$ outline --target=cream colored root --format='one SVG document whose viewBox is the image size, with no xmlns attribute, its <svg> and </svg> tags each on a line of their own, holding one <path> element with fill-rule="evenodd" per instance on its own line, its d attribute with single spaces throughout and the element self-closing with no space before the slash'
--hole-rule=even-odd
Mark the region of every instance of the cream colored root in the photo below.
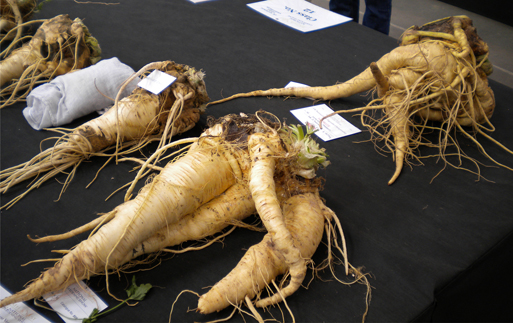
<svg viewBox="0 0 513 323">
<path fill-rule="evenodd" d="M 169 143 L 166 145 L 160 148 L 151 155 L 142 165 L 137 174 L 135 178 L 130 185 L 125 195 L 125 201 L 128 201 L 131 197 L 134 188 L 138 181 L 143 175 L 143 174 L 146 169 L 150 165 L 153 160 L 158 159 L 161 155 L 161 153 L 172 147 L 177 146 L 181 144 L 191 144 L 197 142 L 198 138 L 186 138 L 181 140 Z"/>
<path fill-rule="evenodd" d="M 25 180 L 56 169 L 63 171 L 68 168 L 76 166 L 79 162 L 92 156 L 115 156 L 117 160 L 120 156 L 133 152 L 146 145 L 157 137 L 161 140 L 166 140 L 177 133 L 190 129 L 195 123 L 199 117 L 196 108 L 188 109 L 200 102 L 190 100 L 194 95 L 194 90 L 190 91 L 189 84 L 176 83 L 175 86 L 182 90 L 171 90 L 179 97 L 173 101 L 170 88 L 165 90 L 159 97 L 141 89 L 137 89 L 127 98 L 119 100 L 120 92 L 116 95 L 115 106 L 102 116 L 90 121 L 59 138 L 53 148 L 48 149 L 35 157 L 28 163 L 10 168 L 0 173 L 2 180 L 0 184 L 0 193 Z M 167 64 L 174 68 L 171 62 L 150 63 L 130 78 L 128 82 L 148 69 L 153 68 L 161 68 Z M 168 116 L 173 120 L 167 120 L 166 139 L 162 139 L 159 119 Z M 36 183 L 40 184 L 53 176 L 44 176 Z M 172 112 L 167 112 L 169 105 L 174 102 Z M 109 154 L 105 152 L 111 148 L 115 148 L 114 152 Z M 183 111 L 184 100 L 187 100 L 187 109 Z M 17 197 L 16 201 L 22 198 L 28 192 Z M 29 191 L 37 187 L 31 186 Z M 66 188 L 62 187 L 61 194 Z M 69 184 L 69 179 L 65 182 Z M 155 135 L 158 131 L 159 135 Z M 52 172 L 56 174 L 60 172 Z"/>
<path fill-rule="evenodd" d="M 193 291 L 189 290 L 182 290 L 177 296 L 172 304 L 169 315 L 169 321 L 167 322 L 171 323 L 172 314 L 174 310 L 174 307 L 180 296 L 185 293 L 190 293 L 199 297 L 201 296 L 197 293 Z"/>
<path fill-rule="evenodd" d="M 199 298 L 198 309 L 203 314 L 219 311 L 233 304 L 238 304 L 246 298 L 252 299 L 277 276 L 288 272 L 289 267 L 283 255 L 277 248 L 274 238 L 271 233 L 267 233 L 261 242 L 251 247 L 233 270 L 206 293 Z M 303 256 L 310 258 L 315 251 L 322 237 L 324 219 L 317 194 L 311 193 L 306 193 L 290 197 L 283 205 L 283 211 L 287 228 L 289 229 L 295 242 Z M 262 303 L 256 301 L 256 307 L 268 306 L 269 297 Z M 277 293 L 277 299 L 272 301 L 281 301 L 285 295 Z"/>
<path fill-rule="evenodd" d="M 404 110 L 398 107 L 403 98 L 400 96 L 396 95 L 388 98 L 386 103 L 387 109 L 387 114 L 389 118 L 391 126 L 391 133 L 393 137 L 395 146 L 394 152 L 395 168 L 394 173 L 388 183 L 389 186 L 394 183 L 399 176 L 403 168 L 405 157 L 409 150 L 410 130 L 407 116 Z"/>
<path fill-rule="evenodd" d="M 133 74 L 121 85 L 120 89 L 117 94 L 115 100 L 113 107 L 110 109 L 114 109 L 115 113 L 116 127 L 117 138 L 116 139 L 115 151 L 118 152 L 119 147 L 121 140 L 120 132 L 119 113 L 118 109 L 119 103 L 120 98 L 124 90 L 128 85 L 131 82 L 136 78 L 140 76 L 147 71 L 151 69 L 159 69 L 163 68 L 165 62 L 153 62 L 144 66 L 137 72 Z M 117 156 L 116 161 L 117 163 Z"/>
<path fill-rule="evenodd" d="M 111 220 L 115 216 L 115 212 L 111 212 L 104 214 L 90 222 L 82 226 L 63 234 L 53 235 L 37 238 L 31 238 L 30 235 L 27 235 L 28 239 L 36 243 L 50 242 L 68 239 L 75 236 L 88 231 L 92 230 L 98 226 L 106 223 Z"/>
<path fill-rule="evenodd" d="M 208 237 L 220 232 L 235 221 L 240 221 L 255 213 L 255 207 L 248 188 L 244 185 L 240 184 L 235 184 L 224 192 L 209 202 L 204 204 L 192 213 L 183 218 L 175 224 L 171 224 L 163 228 L 134 248 L 125 256 L 124 262 L 145 254 L 157 252 L 161 250 L 174 253 L 182 253 L 190 250 L 183 249 L 173 250 L 164 249 L 167 247 L 176 246 L 188 241 L 197 241 Z M 209 242 L 210 245 L 215 240 Z M 208 246 L 204 245 L 201 248 Z"/>
<path fill-rule="evenodd" d="M 332 275 L 335 280 L 344 285 L 351 285 L 358 283 L 366 286 L 365 303 L 365 310 L 362 319 L 362 323 L 364 322 L 369 310 L 371 298 L 372 287 L 369 282 L 367 277 L 370 274 L 364 274 L 361 268 L 357 268 L 348 262 L 347 257 L 347 252 L 345 244 L 345 240 L 341 225 L 339 220 L 335 213 L 325 206 L 324 211 L 324 215 L 326 219 L 325 231 L 327 238 L 328 256 L 315 270 L 316 273 L 325 269 L 328 267 Z M 346 275 L 351 275 L 354 279 L 351 281 L 344 281 L 337 277 L 334 266 L 338 261 L 334 253 L 333 249 L 339 252 L 344 258 L 344 264 L 346 268 Z M 340 232 L 341 237 L 342 247 L 340 247 L 337 238 L 337 231 Z M 330 222 L 334 220 L 335 222 L 335 226 Z"/>
<path fill-rule="evenodd" d="M 291 278 L 289 283 L 280 293 L 285 297 L 291 295 L 299 288 L 306 274 L 306 263 L 299 250 L 294 244 L 291 234 L 285 225 L 284 219 L 276 192 L 276 187 L 274 182 L 275 158 L 282 154 L 281 142 L 277 134 L 271 133 L 265 134 L 257 133 L 250 136 L 248 143 L 248 147 L 252 161 L 249 186 L 259 215 L 264 225 L 272 237 L 277 249 L 282 253 L 289 268 Z M 277 302 L 281 300 L 279 293 L 277 297 L 274 296 L 266 301 L 260 301 L 257 305 Z"/>
<path fill-rule="evenodd" d="M 19 8 L 16 1 L 14 0 L 7 0 L 7 2 L 11 8 L 15 17 L 15 22 L 18 27 L 23 24 L 23 19 Z M 15 38 L 11 41 L 14 43 L 20 38 L 22 33 L 22 29 L 21 28 L 17 28 Z"/>
<path fill-rule="evenodd" d="M 246 295 L 245 299 L 245 303 L 248 308 L 251 312 L 253 316 L 257 322 L 262 323 L 264 323 L 264 321 L 262 317 L 258 312 L 254 306 L 250 298 Z"/>
<path fill-rule="evenodd" d="M 162 249 L 162 253 L 163 252 L 174 254 L 181 254 L 193 251 L 197 251 L 202 250 L 208 247 L 216 242 L 222 241 L 225 237 L 232 233 L 237 227 L 236 226 L 232 226 L 232 228 L 225 232 L 215 237 L 201 245 L 196 245 L 184 248 L 185 249 L 170 249 L 166 248 Z"/>
<path fill-rule="evenodd" d="M 24 301 L 39 297 L 51 291 L 64 288 L 75 282 L 88 278 L 93 275 L 104 273 L 108 275 L 109 270 L 117 268 L 122 265 L 123 258 L 135 247 L 150 237 L 163 227 L 180 219 L 220 194 L 236 182 L 230 166 L 222 157 L 213 153 L 213 149 L 209 149 L 205 147 L 185 156 L 176 162 L 168 164 L 160 174 L 148 185 L 143 188 L 136 198 L 122 204 L 115 209 L 116 215 L 110 222 L 104 225 L 92 236 L 78 245 L 52 268 L 46 271 L 23 290 L 0 301 L 0 307 L 17 302 Z"/>
</svg>

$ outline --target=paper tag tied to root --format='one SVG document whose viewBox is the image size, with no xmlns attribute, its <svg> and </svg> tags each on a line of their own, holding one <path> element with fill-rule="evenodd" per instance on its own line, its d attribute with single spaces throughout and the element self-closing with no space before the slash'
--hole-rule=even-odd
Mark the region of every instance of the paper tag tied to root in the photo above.
<svg viewBox="0 0 513 323">
<path fill-rule="evenodd" d="M 305 125 L 316 130 L 315 134 L 320 138 L 325 141 L 336 139 L 343 137 L 348 136 L 361 132 L 361 130 L 356 127 L 339 115 L 335 114 L 328 118 L 324 119 L 323 118 L 334 113 L 332 109 L 325 104 L 322 104 L 290 111 L 294 116 Z M 285 88 L 304 87 L 309 87 L 309 85 L 292 81 L 285 86 Z M 321 129 L 320 125 L 320 121 L 323 120 Z"/>
<path fill-rule="evenodd" d="M 177 78 L 173 76 L 158 70 L 154 70 L 145 78 L 138 83 L 138 86 L 156 95 L 160 94 L 163 90 L 172 84 Z"/>
</svg>

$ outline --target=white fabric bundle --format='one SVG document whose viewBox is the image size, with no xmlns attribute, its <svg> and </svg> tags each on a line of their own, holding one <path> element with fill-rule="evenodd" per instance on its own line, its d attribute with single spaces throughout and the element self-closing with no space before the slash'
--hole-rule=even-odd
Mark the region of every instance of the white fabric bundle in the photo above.
<svg viewBox="0 0 513 323">
<path fill-rule="evenodd" d="M 135 72 L 131 67 L 122 63 L 115 57 L 110 59 L 100 61 L 90 67 L 57 77 L 50 82 L 35 88 L 27 97 L 27 107 L 23 110 L 23 114 L 30 125 L 36 130 L 63 125 L 71 122 L 75 119 L 111 106 L 122 84 L 126 80 Z M 130 94 L 136 87 L 140 79 L 136 78 L 126 87 L 121 96 L 122 98 Z"/>
</svg>

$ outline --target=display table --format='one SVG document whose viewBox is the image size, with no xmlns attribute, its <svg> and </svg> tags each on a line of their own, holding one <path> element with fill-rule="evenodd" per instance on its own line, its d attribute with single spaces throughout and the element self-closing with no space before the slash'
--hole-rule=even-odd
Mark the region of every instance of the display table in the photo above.
<svg viewBox="0 0 513 323">
<path fill-rule="evenodd" d="M 364 131 L 359 134 L 321 144 L 328 152 L 331 165 L 318 173 L 327 179 L 321 195 L 327 204 L 340 217 L 346 237 L 350 262 L 356 267 L 364 266 L 373 287 L 367 322 L 403 322 L 413 320 L 435 302 L 435 294 L 463 273 L 473 271 L 473 265 L 513 231 L 512 201 L 513 172 L 503 168 L 481 166 L 481 174 L 486 180 L 468 172 L 448 167 L 437 176 L 445 164 L 434 158 L 423 159 L 424 166 L 406 167 L 395 184 L 388 186 L 387 182 L 395 169 L 391 156 L 379 154 L 357 116 L 343 115 L 352 123 Z M 102 46 L 103 58 L 117 57 L 136 71 L 151 61 L 170 60 L 205 70 L 208 93 L 212 100 L 251 90 L 282 87 L 291 81 L 312 85 L 331 85 L 351 78 L 397 45 L 396 40 L 352 22 L 320 31 L 304 34 L 275 22 L 246 7 L 245 0 L 220 0 L 197 4 L 184 0 L 124 0 L 112 5 L 90 2 L 81 3 L 65 0 L 55 0 L 45 4 L 37 18 L 48 18 L 64 13 L 81 18 Z M 49 181 L 1 214 L 1 284 L 12 292 L 19 290 L 52 262 L 20 266 L 32 260 L 58 257 L 51 250 L 69 249 L 87 236 L 86 234 L 62 242 L 34 244 L 25 235 L 41 236 L 65 232 L 88 222 L 102 212 L 107 212 L 123 201 L 124 191 L 105 201 L 113 191 L 133 179 L 132 163 L 108 164 L 89 188 L 85 188 L 106 160 L 94 158 L 80 166 L 70 186 L 57 202 L 65 175 Z M 216 243 L 204 250 L 159 258 L 162 262 L 140 267 L 141 271 L 135 273 L 138 283 L 151 283 L 154 287 L 146 299 L 134 307 L 122 307 L 99 322 L 167 322 L 173 302 L 182 290 L 191 290 L 201 294 L 231 270 L 250 246 L 260 241 L 264 234 L 238 228 L 221 243 Z M 333 280 L 325 281 L 315 278 L 307 288 L 302 288 L 286 300 L 297 322 L 327 322 L 360 321 L 365 309 L 365 287 L 361 285 L 345 286 Z M 41 140 L 56 135 L 50 132 L 37 132 L 30 128 L 21 113 L 25 103 L 20 103 L 1 110 L 1 168 L 6 168 L 28 160 L 38 152 Z M 218 117 L 231 113 L 253 113 L 262 108 L 292 123 L 299 123 L 289 110 L 313 105 L 311 100 L 261 97 L 235 100 L 209 108 L 196 127 L 181 137 L 198 136 L 206 126 L 207 115 Z M 513 89 L 491 81 L 497 104 L 492 121 L 496 128 L 493 138 L 513 149 L 513 138 L 511 134 Z M 172 322 L 209 321 L 229 316 L 231 309 L 205 316 L 194 312 L 198 297 L 186 292 L 176 302 L 172 315 Z M 110 290 L 122 299 L 133 273 L 110 275 Z M 513 157 L 480 136 L 483 146 L 497 161 L 513 166 Z M 327 103 L 335 110 L 361 107 L 369 97 L 357 96 Z M 104 276 L 89 280 L 89 286 L 113 307 L 117 302 L 106 293 Z M 484 158 L 472 143 L 461 136 L 457 139 L 465 151 L 488 166 L 493 164 Z M 22 184 L 1 197 L 4 204 L 23 191 Z M 328 249 L 322 244 L 313 258 L 319 264 L 325 257 Z M 54 312 L 33 307 L 52 321 L 60 320 Z M 282 320 L 280 309 L 274 308 L 270 310 L 276 319 Z M 74 127 L 95 116 L 90 115 L 68 126 Z M 501 280 L 491 272 L 483 280 Z M 236 313 L 231 322 L 243 322 L 243 318 Z M 343 267 L 337 266 L 337 275 L 344 278 Z M 325 280 L 330 280 L 331 274 L 327 271 L 320 275 Z M 292 321 L 283 305 L 284 320 Z M 504 257 L 512 257 L 512 249 L 507 249 Z"/>
</svg>

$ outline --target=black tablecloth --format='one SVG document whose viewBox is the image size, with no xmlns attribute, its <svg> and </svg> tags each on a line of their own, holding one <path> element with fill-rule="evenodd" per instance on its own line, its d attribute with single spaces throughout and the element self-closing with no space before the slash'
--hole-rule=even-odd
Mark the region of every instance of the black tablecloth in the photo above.
<svg viewBox="0 0 513 323">
<path fill-rule="evenodd" d="M 346 237 L 350 262 L 355 266 L 364 266 L 373 287 L 368 321 L 410 321 L 434 303 L 436 292 L 473 268 L 473 264 L 513 231 L 511 196 L 513 189 L 513 172 L 501 168 L 481 166 L 481 173 L 487 180 L 465 171 L 448 167 L 435 178 L 445 164 L 436 158 L 424 159 L 424 166 L 406 167 L 396 183 L 388 187 L 387 182 L 395 169 L 391 156 L 379 154 L 357 116 L 344 115 L 350 122 L 364 131 L 352 137 L 321 143 L 330 155 L 331 165 L 319 174 L 327 179 L 321 195 L 341 219 Z M 45 4 L 37 18 L 49 18 L 62 13 L 81 18 L 101 44 L 104 58 L 116 57 L 136 70 L 150 62 L 170 60 L 205 70 L 208 93 L 213 101 L 235 93 L 283 86 L 292 81 L 313 85 L 329 85 L 349 79 L 397 45 L 395 40 L 353 22 L 315 32 L 305 34 L 279 24 L 247 8 L 246 1 L 220 0 L 197 4 L 184 0 L 121 1 L 114 4 L 54 0 Z M 49 264 L 39 263 L 19 267 L 32 260 L 56 257 L 50 250 L 68 249 L 87 236 L 83 235 L 66 241 L 36 245 L 26 238 L 27 234 L 40 236 L 65 232 L 95 218 L 97 213 L 109 211 L 123 200 L 123 192 L 104 202 L 110 193 L 133 178 L 131 163 L 109 164 L 89 188 L 85 188 L 106 160 L 94 158 L 80 166 L 70 186 L 57 203 L 65 175 L 59 176 L 29 194 L 11 209 L 1 212 L 1 283 L 12 292 L 20 290 L 26 282 L 36 277 Z M 200 251 L 164 258 L 153 270 L 136 272 L 137 281 L 155 286 L 146 299 L 136 306 L 123 308 L 101 319 L 105 322 L 163 322 L 168 320 L 172 303 L 181 291 L 187 289 L 201 293 L 229 272 L 247 249 L 262 238 L 263 234 L 239 228 L 221 243 Z M 361 320 L 365 307 L 365 287 L 360 285 L 345 286 L 335 281 L 326 281 L 316 278 L 307 289 L 302 288 L 287 300 L 296 320 L 302 322 L 333 322 Z M 38 132 L 31 129 L 21 114 L 24 103 L 1 109 L 1 169 L 24 162 L 37 153 L 41 140 L 56 135 L 49 132 Z M 298 122 L 288 110 L 313 105 L 309 99 L 261 98 L 236 100 L 211 107 L 206 114 L 217 117 L 232 113 L 250 113 L 264 108 L 291 123 Z M 492 121 L 497 128 L 492 137 L 509 147 L 513 147 L 510 125 L 513 119 L 511 104 L 513 89 L 491 81 L 497 104 Z M 207 321 L 227 316 L 231 310 L 205 316 L 187 311 L 196 308 L 197 296 L 185 293 L 178 299 L 171 317 L 174 322 Z M 487 139 L 478 136 L 486 151 L 500 162 L 513 166 L 513 158 Z M 130 274 L 110 275 L 111 290 L 121 299 L 131 278 Z M 327 103 L 337 110 L 362 106 L 369 98 L 358 95 L 353 97 Z M 459 142 L 466 152 L 488 166 L 492 165 L 471 142 L 459 135 Z M 117 303 L 106 293 L 104 277 L 90 279 L 89 285 L 112 306 Z M 207 126 L 205 114 L 196 127 L 182 137 L 198 135 Z M 1 197 L 4 204 L 24 190 L 21 184 Z M 318 263 L 325 258 L 327 250 L 322 244 L 313 258 Z M 46 310 L 36 309 L 52 320 L 59 320 L 55 314 Z M 483 280 L 500 280 L 491 271 Z M 283 318 L 276 307 L 271 312 L 278 319 Z M 92 115 L 76 121 L 73 127 L 89 119 Z M 244 321 L 241 316 L 235 315 L 232 321 Z M 337 274 L 343 277 L 343 268 L 337 267 Z M 331 273 L 325 272 L 322 277 L 329 280 Z M 282 306 L 287 322 L 291 318 Z M 512 256 L 509 248 L 504 256 Z"/>
</svg>

